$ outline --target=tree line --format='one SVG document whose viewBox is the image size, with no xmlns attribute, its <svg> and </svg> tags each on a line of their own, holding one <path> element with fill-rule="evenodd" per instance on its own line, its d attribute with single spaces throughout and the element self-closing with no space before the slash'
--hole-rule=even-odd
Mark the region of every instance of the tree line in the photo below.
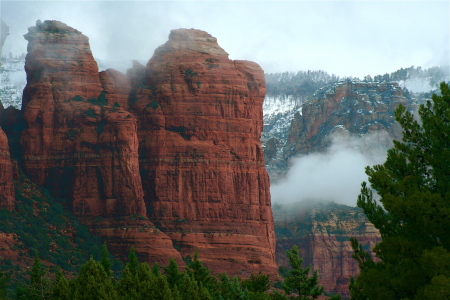
<svg viewBox="0 0 450 300">
<path fill-rule="evenodd" d="M 197 252 L 182 272 L 176 261 L 171 258 L 168 266 L 161 267 L 156 263 L 151 267 L 146 263 L 139 263 L 135 250 L 132 246 L 126 264 L 120 275 L 114 274 L 109 253 L 105 243 L 101 252 L 101 258 L 98 262 L 91 257 L 88 262 L 82 265 L 78 273 L 70 278 L 66 277 L 60 267 L 55 273 L 48 273 L 37 254 L 28 274 L 30 279 L 17 287 L 13 296 L 17 299 L 26 300 L 40 300 L 49 299 L 66 300 L 73 299 L 82 300 L 86 299 L 93 300 L 97 299 L 120 300 L 156 299 L 167 300 L 226 300 L 230 299 L 243 300 L 255 300 L 316 299 L 323 294 L 323 287 L 318 284 L 318 276 L 316 272 L 309 274 L 310 268 L 302 268 L 302 260 L 299 256 L 299 251 L 297 245 L 286 252 L 291 266 L 282 280 L 277 282 L 278 288 L 274 288 L 269 276 L 260 272 L 243 280 L 223 274 L 216 276 L 199 260 Z M 9 276 L 5 273 L 0 273 L 0 299 L 9 299 L 7 293 Z M 340 295 L 335 295 L 331 299 L 336 300 L 341 299 Z"/>
</svg>

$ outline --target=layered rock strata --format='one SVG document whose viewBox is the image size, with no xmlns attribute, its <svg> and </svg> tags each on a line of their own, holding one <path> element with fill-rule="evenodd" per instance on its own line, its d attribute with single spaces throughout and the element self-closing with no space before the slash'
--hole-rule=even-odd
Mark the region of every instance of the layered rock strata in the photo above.
<svg viewBox="0 0 450 300">
<path fill-rule="evenodd" d="M 29 41 L 25 67 L 27 74 L 27 85 L 24 90 L 23 105 L 24 119 L 26 127 L 22 133 L 21 142 L 23 153 L 23 167 L 34 182 L 48 187 L 55 197 L 68 200 L 73 213 L 100 235 L 110 239 L 110 250 L 129 250 L 130 244 L 136 244 L 144 258 L 152 257 L 151 249 L 157 248 L 160 253 L 158 261 L 167 261 L 171 257 L 182 260 L 168 237 L 155 228 L 153 223 L 147 219 L 139 170 L 138 153 L 137 120 L 134 115 L 124 109 L 122 105 L 126 108 L 129 89 L 129 84 L 124 75 L 112 70 L 108 70 L 99 75 L 97 65 L 90 50 L 88 38 L 76 30 L 58 21 L 46 21 L 31 28 L 25 38 Z"/>
<path fill-rule="evenodd" d="M 350 241 L 350 237 L 355 237 L 369 252 L 381 238 L 379 232 L 367 219 L 360 209 L 332 203 L 296 203 L 289 205 L 275 205 L 274 210 L 275 225 L 277 236 L 277 252 L 276 259 L 279 266 L 288 267 L 288 260 L 284 252 L 294 245 L 298 245 L 300 249 L 300 255 L 304 260 L 303 267 L 311 266 L 311 270 L 317 270 L 319 277 L 319 283 L 324 286 L 327 293 L 338 293 L 344 296 L 348 296 L 348 287 L 351 276 L 355 277 L 359 272 L 358 262 L 352 258 L 353 252 Z"/>
<path fill-rule="evenodd" d="M 259 271 L 275 274 L 274 251 L 275 236 L 273 230 L 268 175 L 265 169 L 260 139 L 262 128 L 262 103 L 265 93 L 264 73 L 257 64 L 246 61 L 231 61 L 224 50 L 219 47 L 215 38 L 203 31 L 181 29 L 171 31 L 168 42 L 157 49 L 147 65 L 141 81 L 136 81 L 133 111 L 139 116 L 139 152 L 141 172 L 149 218 L 165 233 L 171 238 L 183 257 L 193 254 L 196 249 L 205 264 L 214 270 L 226 271 L 232 274 Z M 142 69 L 137 64 L 130 74 L 142 74 Z"/>
<path fill-rule="evenodd" d="M 14 209 L 15 194 L 14 190 L 13 173 L 13 164 L 10 157 L 9 145 L 8 144 L 8 138 L 4 132 L 0 127 L 0 209 L 6 209 L 10 211 Z"/>
<path fill-rule="evenodd" d="M 158 48 L 146 67 L 135 63 L 127 76 L 114 70 L 107 70 L 99 74 L 86 37 L 76 30 L 56 21 L 46 21 L 31 28 L 25 38 L 29 41 L 26 67 L 28 83 L 24 91 L 23 107 L 25 128 L 22 134 L 23 167 L 34 181 L 49 188 L 55 197 L 67 200 L 72 211 L 95 232 L 108 239 L 111 251 L 124 256 L 133 244 L 142 259 L 165 263 L 170 256 L 180 260 L 193 254 L 197 249 L 201 258 L 213 271 L 239 275 L 260 271 L 276 274 L 274 257 L 275 240 L 270 202 L 269 181 L 259 140 L 262 129 L 262 103 L 265 93 L 264 73 L 257 64 L 245 61 L 232 61 L 212 36 L 203 31 L 183 29 L 172 31 L 168 43 Z"/>
</svg>

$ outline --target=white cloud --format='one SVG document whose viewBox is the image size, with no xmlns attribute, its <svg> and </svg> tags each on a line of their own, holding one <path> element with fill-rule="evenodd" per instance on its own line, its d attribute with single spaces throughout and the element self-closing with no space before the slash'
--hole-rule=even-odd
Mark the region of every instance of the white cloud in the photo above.
<svg viewBox="0 0 450 300">
<path fill-rule="evenodd" d="M 386 149 L 380 146 L 379 141 L 386 138 L 385 134 L 365 136 L 364 138 L 352 137 L 345 138 L 334 136 L 332 145 L 325 153 L 314 153 L 298 158 L 292 160 L 292 165 L 285 180 L 271 186 L 272 203 L 292 203 L 307 200 L 330 201 L 352 206 L 356 206 L 356 201 L 360 191 L 360 186 L 363 181 L 367 181 L 367 176 L 365 173 L 365 166 L 383 163 L 385 159 Z"/>
</svg>

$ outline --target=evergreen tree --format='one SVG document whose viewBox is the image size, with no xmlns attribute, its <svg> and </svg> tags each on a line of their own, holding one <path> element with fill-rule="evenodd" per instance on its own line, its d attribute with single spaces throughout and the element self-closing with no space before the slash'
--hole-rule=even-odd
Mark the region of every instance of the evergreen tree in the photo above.
<svg viewBox="0 0 450 300">
<path fill-rule="evenodd" d="M 42 265 L 38 254 L 36 252 L 34 260 L 33 265 L 29 273 L 30 277 L 30 284 L 24 287 L 19 287 L 17 294 L 17 299 L 30 299 L 37 300 L 46 299 L 50 299 L 51 293 L 51 288 L 49 280 L 44 277 L 46 273 Z"/>
<path fill-rule="evenodd" d="M 8 283 L 10 279 L 10 274 L 6 274 L 2 272 L 0 272 L 0 300 L 8 299 L 7 298 L 7 293 Z"/>
<path fill-rule="evenodd" d="M 111 277 L 112 275 L 111 269 L 112 267 L 112 263 L 109 257 L 109 252 L 106 245 L 106 242 L 104 242 L 102 247 L 101 256 L 101 263 L 108 277 Z"/>
<path fill-rule="evenodd" d="M 420 106 L 419 112 L 420 122 L 401 105 L 394 113 L 403 130 L 403 141 L 394 141 L 394 147 L 387 152 L 387 158 L 384 164 L 366 168 L 371 188 L 364 182 L 357 203 L 364 211 L 368 218 L 381 233 L 382 241 L 373 249 L 379 261 L 374 262 L 355 240 L 352 245 L 361 271 L 354 283 L 358 291 L 358 297 L 366 297 L 371 300 L 382 299 L 449 299 L 450 265 L 450 101 L 450 90 L 447 84 L 441 83 L 441 96 L 433 95 L 432 100 Z M 380 204 L 375 200 L 372 189 L 378 194 Z"/>
<path fill-rule="evenodd" d="M 137 274 L 133 274 L 130 270 L 130 266 L 127 264 L 124 269 L 122 275 L 122 277 L 118 283 L 117 282 L 116 290 L 121 300 L 129 299 L 130 300 L 139 299 L 138 292 L 140 288 L 140 282 L 139 282 Z"/>
<path fill-rule="evenodd" d="M 257 274 L 251 274 L 250 278 L 247 279 L 242 282 L 242 286 L 246 288 L 251 292 L 258 293 L 263 293 L 269 290 L 270 288 L 270 280 L 269 275 L 263 275 L 261 271 Z"/>
<path fill-rule="evenodd" d="M 82 266 L 78 276 L 76 279 L 76 289 L 74 294 L 74 299 L 81 300 L 101 300 L 106 299 L 110 300 L 114 299 L 118 299 L 112 280 L 107 275 L 102 264 L 92 259 L 92 256 L 89 261 Z"/>
<path fill-rule="evenodd" d="M 158 263 L 154 263 L 151 269 L 151 270 L 153 274 L 153 275 L 158 276 L 162 276 L 159 264 Z"/>
<path fill-rule="evenodd" d="M 201 285 L 200 287 L 198 283 L 193 276 L 193 274 L 189 274 L 185 271 L 181 280 L 180 293 L 181 299 L 186 300 L 201 300 L 206 299 L 204 300 L 211 299 L 211 298 L 208 292 L 203 289 L 201 291 Z"/>
<path fill-rule="evenodd" d="M 219 289 L 220 293 L 218 299 L 227 299 L 246 300 L 250 300 L 248 290 L 241 285 L 237 277 L 233 278 L 231 278 L 227 275 L 225 274 L 221 274 L 220 277 Z"/>
<path fill-rule="evenodd" d="M 303 259 L 299 257 L 299 252 L 298 248 L 295 244 L 291 249 L 286 251 L 290 265 L 292 268 L 284 280 L 282 286 L 285 292 L 289 299 L 297 299 L 301 300 L 312 299 L 316 299 L 323 294 L 323 287 L 318 284 L 318 276 L 316 270 L 311 277 L 309 275 L 310 267 L 304 268 L 301 266 Z"/>
<path fill-rule="evenodd" d="M 157 288 L 156 285 L 156 277 L 153 273 L 152 270 L 147 263 L 141 263 L 139 266 L 137 275 L 138 281 L 139 286 L 137 290 L 138 294 L 138 298 L 136 299 L 148 299 L 153 293 L 155 288 Z"/>
<path fill-rule="evenodd" d="M 167 280 L 171 289 L 180 284 L 182 278 L 182 274 L 179 271 L 176 261 L 172 258 L 171 257 L 170 262 L 168 267 L 163 267 L 164 270 L 166 275 Z"/>
<path fill-rule="evenodd" d="M 130 272 L 134 275 L 136 275 L 139 265 L 138 259 L 135 250 L 134 246 L 132 246 L 129 253 L 128 257 L 128 261 L 127 264 L 129 267 Z"/>
<path fill-rule="evenodd" d="M 71 300 L 73 297 L 69 283 L 67 279 L 63 274 L 60 267 L 58 269 L 55 275 L 55 279 L 53 281 L 52 299 L 59 300 Z"/>
<path fill-rule="evenodd" d="M 207 267 L 203 266 L 203 264 L 198 258 L 198 253 L 196 250 L 192 261 L 188 266 L 187 265 L 186 271 L 188 274 L 192 275 L 195 281 L 205 287 L 209 289 L 212 289 L 216 283 L 216 278 L 210 275 L 210 271 Z"/>
</svg>

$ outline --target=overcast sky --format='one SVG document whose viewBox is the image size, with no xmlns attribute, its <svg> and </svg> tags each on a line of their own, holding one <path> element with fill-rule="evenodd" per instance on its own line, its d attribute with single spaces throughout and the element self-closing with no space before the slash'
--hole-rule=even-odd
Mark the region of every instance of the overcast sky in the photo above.
<svg viewBox="0 0 450 300">
<path fill-rule="evenodd" d="M 21 54 L 26 52 L 26 43 L 23 36 L 37 20 L 59 20 L 79 30 L 89 37 L 92 51 L 96 58 L 128 62 L 134 58 L 146 63 L 156 48 L 167 40 L 170 30 L 180 28 L 194 28 L 206 31 L 217 38 L 220 46 L 230 54 L 230 58 L 251 60 L 260 64 L 267 73 L 274 72 L 308 70 L 322 70 L 342 76 L 363 77 L 368 74 L 373 76 L 394 71 L 402 67 L 419 66 L 449 65 L 450 1 L 227 1 L 1 1 L 1 17 L 10 26 L 10 35 L 5 43 L 3 53 Z"/>
</svg>

